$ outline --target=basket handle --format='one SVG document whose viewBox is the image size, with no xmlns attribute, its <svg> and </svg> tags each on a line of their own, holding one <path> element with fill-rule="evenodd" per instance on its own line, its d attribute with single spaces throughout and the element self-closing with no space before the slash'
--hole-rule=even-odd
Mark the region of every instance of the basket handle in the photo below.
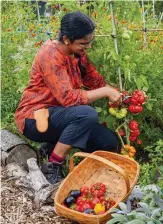
<svg viewBox="0 0 163 224">
<path fill-rule="evenodd" d="M 125 181 L 127 189 L 127 192 L 131 191 L 130 190 L 130 185 L 128 176 L 126 172 L 120 167 L 114 163 L 102 157 L 88 153 L 78 152 L 74 154 L 70 159 L 70 172 L 72 172 L 74 168 L 74 157 L 81 157 L 94 159 L 103 163 L 109 166 L 119 172 L 123 177 Z"/>
</svg>

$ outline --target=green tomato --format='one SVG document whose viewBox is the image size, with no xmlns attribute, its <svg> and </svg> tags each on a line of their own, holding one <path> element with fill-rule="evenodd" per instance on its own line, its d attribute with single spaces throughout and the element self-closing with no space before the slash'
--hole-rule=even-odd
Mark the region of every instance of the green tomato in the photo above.
<svg viewBox="0 0 163 224">
<path fill-rule="evenodd" d="M 118 109 L 116 108 L 109 108 L 109 113 L 114 116 L 116 116 L 116 115 L 118 111 Z"/>
<path fill-rule="evenodd" d="M 130 39 L 130 35 L 129 34 L 125 32 L 125 33 L 122 34 L 122 38 L 128 40 Z"/>
<path fill-rule="evenodd" d="M 119 110 L 120 111 L 116 113 L 116 118 L 119 119 L 124 119 L 122 118 L 126 117 L 127 113 L 127 110 L 124 108 L 123 108 Z"/>
<path fill-rule="evenodd" d="M 127 109 L 125 108 L 121 108 L 123 109 L 120 109 L 119 113 L 122 113 L 125 117 L 127 114 Z"/>
<path fill-rule="evenodd" d="M 125 117 L 122 113 L 116 113 L 116 117 L 117 119 L 121 119 Z"/>
</svg>

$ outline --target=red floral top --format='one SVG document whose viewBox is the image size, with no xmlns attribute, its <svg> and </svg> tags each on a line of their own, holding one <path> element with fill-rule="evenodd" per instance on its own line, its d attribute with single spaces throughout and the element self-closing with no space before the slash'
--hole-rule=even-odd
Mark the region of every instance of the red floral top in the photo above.
<svg viewBox="0 0 163 224">
<path fill-rule="evenodd" d="M 77 105 L 82 105 L 87 104 L 87 92 L 81 88 L 84 86 L 89 87 L 91 90 L 105 86 L 106 84 L 102 76 L 98 73 L 94 67 L 89 61 L 86 55 L 81 56 L 81 64 L 86 68 L 86 74 L 82 80 L 81 75 L 78 65 L 78 61 L 79 59 L 75 57 L 73 58 L 65 54 L 57 45 L 55 40 L 47 40 L 42 46 L 35 57 L 31 70 L 29 83 L 27 87 L 24 91 L 21 98 L 20 102 L 15 114 L 15 119 L 19 130 L 23 133 L 25 122 L 25 118 L 29 118 L 34 119 L 34 111 L 43 108 L 54 106 L 62 106 L 67 107 Z"/>
</svg>

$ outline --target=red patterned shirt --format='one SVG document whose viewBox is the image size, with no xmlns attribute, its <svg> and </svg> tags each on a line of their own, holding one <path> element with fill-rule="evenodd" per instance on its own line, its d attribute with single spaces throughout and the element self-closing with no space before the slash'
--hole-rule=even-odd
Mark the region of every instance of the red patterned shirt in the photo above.
<svg viewBox="0 0 163 224">
<path fill-rule="evenodd" d="M 47 40 L 42 46 L 35 57 L 31 70 L 29 83 L 27 87 L 24 91 L 21 98 L 20 102 L 15 114 L 15 119 L 19 130 L 23 133 L 24 128 L 25 118 L 30 118 L 34 119 L 34 111 L 43 108 L 54 106 L 62 106 L 67 107 L 77 105 L 82 105 L 87 104 L 87 92 L 81 88 L 84 86 L 88 87 L 90 90 L 95 89 L 102 87 L 106 85 L 106 83 L 101 75 L 97 72 L 92 63 L 89 62 L 86 54 L 81 57 L 81 64 L 85 67 L 86 71 L 84 78 L 81 77 L 80 70 L 78 66 L 78 58 L 76 57 L 73 58 L 65 54 L 57 45 L 55 40 Z"/>
</svg>

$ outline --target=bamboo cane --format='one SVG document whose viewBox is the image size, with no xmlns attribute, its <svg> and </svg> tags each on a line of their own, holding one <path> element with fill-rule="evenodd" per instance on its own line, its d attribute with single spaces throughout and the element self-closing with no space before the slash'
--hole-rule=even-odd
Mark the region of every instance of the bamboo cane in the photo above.
<svg viewBox="0 0 163 224">
<path fill-rule="evenodd" d="M 118 47 L 116 35 L 116 30 L 114 17 L 113 6 L 113 1 L 111 1 L 109 2 L 110 6 L 111 15 L 112 27 L 112 36 L 114 40 L 114 44 L 116 53 L 117 55 L 119 54 L 118 49 Z M 120 91 L 124 90 L 123 89 L 122 83 L 121 70 L 119 65 L 118 69 L 119 83 L 120 87 Z"/>
<path fill-rule="evenodd" d="M 144 12 L 144 0 L 142 0 L 142 15 L 143 25 L 144 39 L 144 47 L 147 48 L 148 47 L 147 43 L 146 32 L 146 24 Z"/>
<path fill-rule="evenodd" d="M 37 11 L 38 21 L 40 24 L 40 14 L 39 9 L 38 0 L 36 1 L 37 7 Z"/>
<path fill-rule="evenodd" d="M 163 30 L 163 29 L 147 29 L 146 27 L 145 32 L 162 32 Z M 144 29 L 133 29 L 133 31 L 143 31 L 144 33 Z M 131 30 L 132 30 L 132 29 L 131 28 Z"/>
</svg>

